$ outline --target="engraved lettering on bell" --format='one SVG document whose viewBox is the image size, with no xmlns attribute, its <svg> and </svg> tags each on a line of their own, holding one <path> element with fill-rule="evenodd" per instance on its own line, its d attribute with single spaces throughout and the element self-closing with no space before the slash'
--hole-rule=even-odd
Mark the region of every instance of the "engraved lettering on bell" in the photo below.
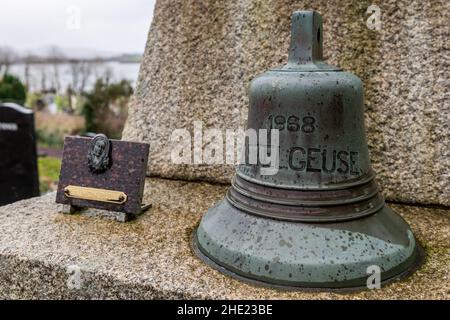
<svg viewBox="0 0 450 320">
<path fill-rule="evenodd" d="M 92 140 L 91 144 L 88 151 L 88 163 L 90 171 L 95 174 L 99 174 L 104 172 L 108 170 L 110 163 L 110 159 L 109 155 L 110 151 L 110 142 L 108 138 L 103 134 L 97 134 Z"/>
</svg>

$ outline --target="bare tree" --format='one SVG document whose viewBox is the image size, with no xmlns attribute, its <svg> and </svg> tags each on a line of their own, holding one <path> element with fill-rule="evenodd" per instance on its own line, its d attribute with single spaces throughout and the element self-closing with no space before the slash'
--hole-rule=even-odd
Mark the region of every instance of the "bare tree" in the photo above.
<svg viewBox="0 0 450 320">
<path fill-rule="evenodd" d="M 109 85 L 111 80 L 112 80 L 114 73 L 111 67 L 105 67 L 104 71 L 103 69 L 103 73 L 101 77 L 101 78 L 107 86 L 108 85 Z"/>
<path fill-rule="evenodd" d="M 0 73 L 4 75 L 4 74 L 8 73 L 10 66 L 16 61 L 17 57 L 16 53 L 13 49 L 9 47 L 3 46 L 4 47 L 0 47 Z"/>
<path fill-rule="evenodd" d="M 40 83 L 40 89 L 43 89 L 46 76 L 42 75 L 45 71 L 37 67 L 42 65 L 42 58 L 30 52 L 26 52 L 21 59 L 24 65 L 24 79 L 26 87 L 31 91 L 38 90 Z M 31 72 L 31 69 L 35 70 L 39 69 L 39 73 L 37 72 Z"/>
<path fill-rule="evenodd" d="M 92 73 L 94 65 L 93 63 L 88 61 L 84 61 L 81 65 L 80 67 L 81 73 L 81 78 L 79 90 L 80 93 L 84 92 L 87 85 L 89 79 Z"/>
<path fill-rule="evenodd" d="M 41 91 L 42 92 L 46 92 L 47 90 L 47 76 L 46 71 L 44 66 L 41 66 L 39 69 L 40 73 Z"/>
<path fill-rule="evenodd" d="M 23 57 L 24 66 L 24 70 L 25 84 L 27 88 L 31 88 L 31 85 L 30 66 L 33 61 L 33 57 L 29 54 L 28 54 Z"/>
<path fill-rule="evenodd" d="M 71 81 L 71 87 L 76 93 L 79 86 L 80 71 L 79 70 L 78 63 L 80 62 L 76 61 L 71 61 L 70 63 Z"/>
<path fill-rule="evenodd" d="M 60 70 L 60 66 L 65 60 L 65 56 L 61 50 L 56 46 L 52 46 L 49 50 L 48 55 L 48 60 L 52 67 L 51 83 L 53 88 L 58 92 L 61 92 L 61 87 Z"/>
<path fill-rule="evenodd" d="M 77 94 L 81 94 L 85 91 L 88 81 L 91 76 L 93 72 L 95 67 L 95 63 L 90 61 L 81 61 L 75 60 L 70 63 L 71 66 L 72 88 Z"/>
</svg>

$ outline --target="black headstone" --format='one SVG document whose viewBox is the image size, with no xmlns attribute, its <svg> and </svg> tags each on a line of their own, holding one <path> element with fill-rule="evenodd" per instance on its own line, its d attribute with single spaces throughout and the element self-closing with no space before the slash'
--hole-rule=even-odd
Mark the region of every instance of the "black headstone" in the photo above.
<svg viewBox="0 0 450 320">
<path fill-rule="evenodd" d="M 34 115 L 32 111 L 13 103 L 0 103 L 0 206 L 39 195 L 39 187 L 37 163 L 36 138 L 34 123 Z"/>
</svg>

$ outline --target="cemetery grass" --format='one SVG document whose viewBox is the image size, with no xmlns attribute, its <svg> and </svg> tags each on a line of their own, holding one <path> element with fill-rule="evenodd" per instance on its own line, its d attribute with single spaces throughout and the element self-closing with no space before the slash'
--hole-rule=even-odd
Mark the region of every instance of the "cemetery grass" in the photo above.
<svg viewBox="0 0 450 320">
<path fill-rule="evenodd" d="M 57 158 L 51 157 L 39 157 L 38 159 L 39 181 L 40 193 L 43 194 L 54 191 L 58 188 L 57 187 L 61 164 L 61 160 Z"/>
</svg>

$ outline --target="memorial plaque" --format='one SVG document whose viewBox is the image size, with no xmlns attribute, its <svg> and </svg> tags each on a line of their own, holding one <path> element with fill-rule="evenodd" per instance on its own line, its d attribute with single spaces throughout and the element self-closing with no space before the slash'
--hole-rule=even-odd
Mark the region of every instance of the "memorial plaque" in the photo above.
<svg viewBox="0 0 450 320">
<path fill-rule="evenodd" d="M 146 170 L 149 152 L 149 145 L 144 143 L 111 140 L 101 133 L 92 138 L 80 137 L 65 137 L 63 157 L 56 201 L 70 207 L 65 213 L 73 213 L 83 208 L 94 208 L 124 213 L 124 216 L 119 215 L 117 220 L 126 221 L 139 214 L 150 206 L 142 204 L 142 200 L 145 182 Z"/>
<path fill-rule="evenodd" d="M 32 197 L 39 196 L 39 187 L 37 163 L 36 138 L 34 123 L 34 116 L 33 111 L 13 103 L 0 103 L 0 206 L 4 205 Z"/>
</svg>

